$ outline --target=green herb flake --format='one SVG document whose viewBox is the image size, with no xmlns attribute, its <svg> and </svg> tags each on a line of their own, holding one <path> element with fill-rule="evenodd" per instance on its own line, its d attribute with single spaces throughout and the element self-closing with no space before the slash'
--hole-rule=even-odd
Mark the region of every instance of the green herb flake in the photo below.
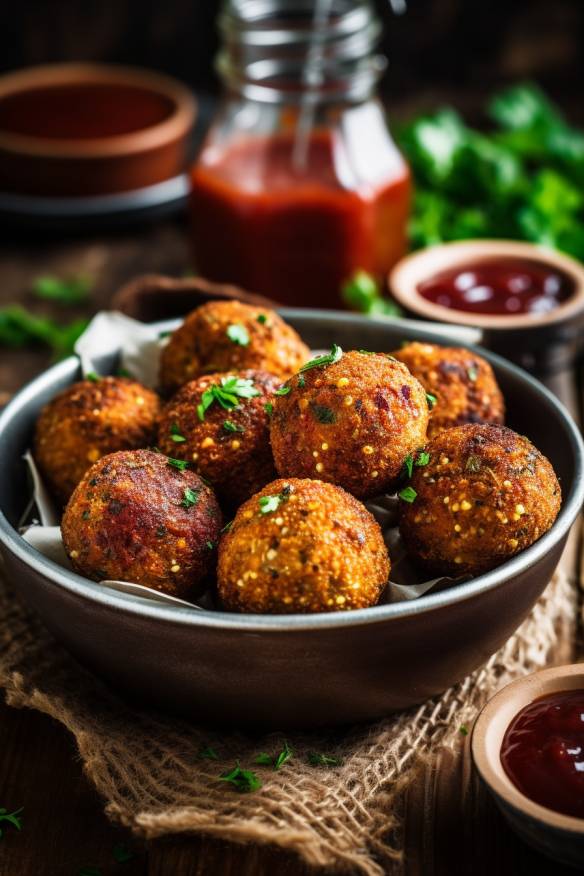
<svg viewBox="0 0 584 876">
<path fill-rule="evenodd" d="M 426 393 L 426 399 L 429 410 L 432 411 L 434 408 L 436 404 L 438 399 L 435 395 L 428 393 Z"/>
<path fill-rule="evenodd" d="M 363 355 L 368 355 L 370 356 L 375 355 L 377 354 L 373 351 L 369 351 L 364 349 L 359 349 L 358 352 Z"/>
<path fill-rule="evenodd" d="M 175 468 L 181 472 L 183 472 L 187 469 L 189 465 L 188 461 L 181 460 L 170 457 L 167 457 L 167 464 Z"/>
<path fill-rule="evenodd" d="M 102 378 L 96 372 L 92 371 L 85 374 L 85 380 L 96 383 Z"/>
<path fill-rule="evenodd" d="M 411 478 L 413 473 L 414 459 L 412 455 L 408 454 L 404 461 L 404 466 L 406 470 L 408 478 Z"/>
<path fill-rule="evenodd" d="M 334 424 L 337 418 L 335 412 L 331 409 L 325 406 L 314 403 L 311 403 L 310 408 L 312 413 L 319 423 L 324 424 Z"/>
<path fill-rule="evenodd" d="M 52 353 L 53 360 L 57 361 L 72 354 L 76 342 L 88 325 L 88 319 L 75 320 L 64 325 L 60 324 L 49 318 L 35 316 L 17 305 L 9 305 L 0 309 L 0 346 L 16 349 L 36 345 L 43 345 L 50 349 Z"/>
<path fill-rule="evenodd" d="M 257 317 L 257 322 L 263 325 L 267 324 L 267 316 L 264 314 L 259 314 Z"/>
<path fill-rule="evenodd" d="M 91 278 L 81 276 L 66 280 L 47 275 L 38 277 L 33 281 L 32 290 L 34 295 L 38 298 L 51 301 L 61 305 L 69 306 L 83 303 L 87 300 L 93 284 Z"/>
<path fill-rule="evenodd" d="M 207 541 L 206 542 L 206 546 L 210 551 L 214 550 L 216 546 L 215 543 L 209 540 Z"/>
<path fill-rule="evenodd" d="M 113 848 L 112 853 L 114 860 L 118 863 L 125 863 L 133 859 L 135 856 L 134 852 L 128 846 L 123 843 L 117 843 Z"/>
<path fill-rule="evenodd" d="M 284 741 L 283 749 L 279 752 L 274 761 L 274 770 L 278 770 L 293 757 L 293 752 L 286 741 Z"/>
<path fill-rule="evenodd" d="M 475 382 L 478 378 L 478 370 L 476 367 L 472 366 L 467 369 L 467 373 L 468 377 L 471 382 Z"/>
<path fill-rule="evenodd" d="M 461 725 L 459 729 L 459 731 L 463 736 L 467 736 L 469 732 L 468 727 L 465 725 Z"/>
<path fill-rule="evenodd" d="M 263 753 L 258 754 L 255 759 L 255 763 L 259 765 L 264 765 L 271 766 L 273 763 L 273 757 L 269 754 L 265 752 L 261 752 Z"/>
<path fill-rule="evenodd" d="M 475 455 L 469 455 L 466 461 L 465 467 L 465 471 L 472 473 L 477 473 L 481 471 L 482 467 L 482 462 L 481 458 Z"/>
<path fill-rule="evenodd" d="M 223 774 L 217 779 L 219 781 L 231 784 L 239 793 L 248 793 L 257 791 L 262 785 L 261 781 L 255 773 L 249 770 L 242 769 L 238 762 L 235 767 L 230 771 Z"/>
<path fill-rule="evenodd" d="M 170 434 L 173 442 L 178 443 L 182 443 L 186 442 L 186 438 L 182 435 L 178 423 L 175 422 L 171 424 L 170 430 Z"/>
<path fill-rule="evenodd" d="M 298 388 L 304 388 L 306 384 L 305 376 L 301 375 L 298 378 L 297 384 Z"/>
<path fill-rule="evenodd" d="M 321 367 L 333 364 L 339 361 L 344 353 L 342 349 L 338 344 L 333 344 L 330 353 L 316 357 L 308 362 L 299 369 L 299 372 L 302 373 L 316 367 Z"/>
<path fill-rule="evenodd" d="M 382 296 L 380 287 L 375 277 L 360 268 L 342 285 L 341 295 L 345 303 L 352 309 L 370 316 L 387 316 L 398 317 L 404 315 L 399 306 L 389 299 Z"/>
<path fill-rule="evenodd" d="M 19 831 L 22 829 L 22 819 L 19 817 L 23 810 L 23 806 L 21 808 L 9 813 L 6 808 L 0 808 L 0 824 L 10 824 Z M 0 827 L 0 838 L 4 835 L 5 827 Z"/>
<path fill-rule="evenodd" d="M 235 344 L 244 347 L 248 346 L 250 342 L 249 334 L 244 325 L 239 323 L 228 326 L 226 333 L 229 339 Z"/>
<path fill-rule="evenodd" d="M 200 420 L 204 421 L 206 412 L 210 406 L 216 403 L 225 410 L 232 410 L 238 407 L 240 398 L 247 399 L 259 396 L 260 392 L 254 385 L 252 379 L 245 379 L 231 376 L 221 378 L 219 384 L 214 384 L 203 392 L 200 403 L 197 407 L 197 413 Z"/>
<path fill-rule="evenodd" d="M 221 533 L 226 533 L 230 531 L 233 525 L 233 520 L 225 524 L 223 528 L 221 529 Z"/>
<path fill-rule="evenodd" d="M 406 502 L 410 503 L 410 504 L 414 502 L 417 496 L 417 492 L 411 486 L 407 486 L 398 493 L 399 498 Z"/>
<path fill-rule="evenodd" d="M 273 404 L 269 402 L 264 405 L 264 410 L 268 416 L 269 417 L 271 417 L 273 412 Z"/>
<path fill-rule="evenodd" d="M 198 492 L 193 490 L 190 488 L 185 488 L 183 495 L 183 498 L 181 502 L 181 506 L 187 509 L 191 508 L 197 504 L 199 499 Z"/>
<path fill-rule="evenodd" d="M 215 749 L 210 746 L 206 746 L 199 751 L 198 754 L 198 759 L 218 760 L 220 759 Z"/>
<path fill-rule="evenodd" d="M 307 758 L 308 762 L 313 766 L 336 767 L 342 765 L 342 759 L 337 757 L 315 752 L 309 752 Z"/>
<path fill-rule="evenodd" d="M 260 512 L 263 514 L 267 514 L 276 511 L 280 505 L 282 500 L 280 495 L 265 496 L 260 497 L 259 502 Z"/>
<path fill-rule="evenodd" d="M 246 430 L 243 427 L 237 424 L 230 420 L 225 420 L 223 423 L 223 427 L 227 432 L 234 433 L 242 433 Z"/>
<path fill-rule="evenodd" d="M 291 391 L 291 387 L 289 386 L 283 386 L 281 387 L 275 391 L 274 395 L 281 397 L 284 396 L 288 395 Z"/>
<path fill-rule="evenodd" d="M 87 520 L 90 519 L 90 512 L 89 510 L 85 510 L 82 514 L 82 518 L 83 520 Z"/>
<path fill-rule="evenodd" d="M 416 458 L 415 463 L 415 467 L 423 467 L 429 464 L 430 460 L 430 454 L 425 451 L 419 451 Z"/>
</svg>

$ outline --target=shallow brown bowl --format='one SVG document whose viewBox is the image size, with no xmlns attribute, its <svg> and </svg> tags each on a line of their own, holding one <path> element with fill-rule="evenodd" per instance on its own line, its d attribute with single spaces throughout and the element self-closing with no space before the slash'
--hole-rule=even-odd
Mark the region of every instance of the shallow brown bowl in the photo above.
<svg viewBox="0 0 584 876">
<path fill-rule="evenodd" d="M 501 747 L 506 730 L 513 719 L 523 708 L 539 697 L 555 692 L 584 688 L 584 664 L 550 668 L 514 681 L 493 697 L 481 712 L 474 725 L 471 741 L 473 760 L 482 778 L 492 793 L 503 814 L 513 829 L 527 842 L 541 852 L 564 863 L 582 868 L 584 864 L 584 820 L 553 811 L 529 799 L 513 784 L 502 766 L 500 755 Z"/>
<path fill-rule="evenodd" d="M 189 90 L 176 80 L 155 72 L 119 66 L 88 63 L 70 63 L 29 68 L 0 76 L 0 192 L 52 197 L 87 197 L 139 190 L 175 178 L 186 170 L 187 142 L 195 120 L 195 101 Z"/>
<path fill-rule="evenodd" d="M 496 569 L 473 580 L 415 600 L 348 612 L 305 615 L 247 615 L 160 605 L 140 597 L 114 592 L 60 567 L 38 553 L 20 537 L 16 529 L 29 495 L 22 455 L 30 445 L 34 423 L 42 405 L 81 375 L 78 360 L 71 358 L 55 366 L 24 388 L 0 416 L 0 544 L 11 583 L 54 633 L 83 663 L 132 697 L 203 719 L 235 725 L 259 724 L 283 727 L 346 723 L 374 718 L 421 702 L 453 685 L 489 658 L 517 628 L 547 584 L 557 564 L 571 526 L 579 512 L 584 495 L 583 446 L 577 429 L 562 405 L 536 380 L 497 356 L 481 351 L 492 364 L 508 405 L 510 427 L 529 436 L 552 463 L 562 483 L 563 505 L 555 524 L 538 542 Z M 408 320 L 373 321 L 352 314 L 313 310 L 284 310 L 280 312 L 312 348 L 329 348 L 334 341 L 346 349 L 392 351 L 405 339 L 449 343 L 445 337 Z M 95 363 L 99 373 L 115 373 L 117 357 L 104 357 Z M 177 324 L 162 323 L 161 330 Z"/>
</svg>

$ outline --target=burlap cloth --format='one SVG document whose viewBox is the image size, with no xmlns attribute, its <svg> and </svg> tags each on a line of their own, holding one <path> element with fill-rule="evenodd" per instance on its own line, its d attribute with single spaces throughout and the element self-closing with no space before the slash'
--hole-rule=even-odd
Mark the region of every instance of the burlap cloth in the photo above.
<svg viewBox="0 0 584 876">
<path fill-rule="evenodd" d="M 460 727 L 471 723 L 478 710 L 497 688 L 519 675 L 539 669 L 555 659 L 559 643 L 572 635 L 576 589 L 564 571 L 558 572 L 522 627 L 487 664 L 443 696 L 411 711 L 370 725 L 333 733 L 250 736 L 235 732 L 216 732 L 161 715 L 132 708 L 79 665 L 57 644 L 33 613 L 20 603 L 0 575 L 0 678 L 10 706 L 34 708 L 60 721 L 75 737 L 86 773 L 105 800 L 107 814 L 148 838 L 186 831 L 203 832 L 231 840 L 271 843 L 296 851 L 309 864 L 374 875 L 401 871 L 403 792 L 422 760 L 463 742 Z M 255 770 L 264 784 L 256 793 L 241 794 L 217 780 L 218 775 L 237 763 Z M 278 752 L 285 737 L 295 755 L 279 771 L 253 764 L 258 752 Z M 331 769 L 308 764 L 307 755 L 314 750 L 342 758 L 342 765 Z M 218 761 L 201 758 L 201 750 L 211 745 L 221 757 Z"/>
</svg>

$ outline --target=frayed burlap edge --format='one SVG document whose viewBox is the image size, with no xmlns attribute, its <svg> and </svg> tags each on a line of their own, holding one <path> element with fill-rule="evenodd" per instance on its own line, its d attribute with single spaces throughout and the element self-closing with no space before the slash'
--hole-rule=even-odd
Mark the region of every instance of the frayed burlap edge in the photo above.
<svg viewBox="0 0 584 876">
<path fill-rule="evenodd" d="M 85 771 L 105 800 L 107 814 L 147 838 L 183 832 L 199 832 L 233 841 L 272 844 L 297 852 L 310 865 L 377 876 L 401 872 L 401 810 L 404 792 L 420 764 L 445 749 L 461 745 L 460 725 L 470 724 L 484 703 L 497 689 L 519 675 L 534 671 L 557 660 L 558 644 L 571 638 L 575 619 L 575 588 L 564 572 L 558 571 L 531 613 L 513 637 L 484 666 L 438 698 L 408 712 L 368 726 L 331 733 L 286 735 L 295 755 L 279 772 L 252 765 L 259 751 L 277 751 L 283 740 L 281 733 L 255 737 L 238 733 L 215 733 L 180 720 L 131 708 L 75 662 L 1 581 L 0 586 L 0 680 L 10 706 L 34 708 L 60 721 L 75 737 Z M 218 775 L 238 762 L 253 767 L 264 783 L 257 793 L 240 795 L 217 781 Z M 306 755 L 315 749 L 339 756 L 343 765 L 333 769 L 311 767 Z M 211 745 L 220 755 L 220 761 L 201 760 L 200 750 Z"/>
</svg>

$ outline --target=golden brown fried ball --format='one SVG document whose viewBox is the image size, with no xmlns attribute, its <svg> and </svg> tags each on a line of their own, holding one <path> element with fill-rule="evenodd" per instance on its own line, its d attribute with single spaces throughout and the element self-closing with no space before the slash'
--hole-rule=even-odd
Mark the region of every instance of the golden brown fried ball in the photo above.
<svg viewBox="0 0 584 876">
<path fill-rule="evenodd" d="M 213 491 L 191 470 L 180 471 L 163 455 L 149 450 L 120 451 L 104 457 L 90 469 L 75 490 L 65 510 L 62 522 L 62 532 L 65 549 L 75 571 L 93 580 L 124 580 L 143 585 L 179 598 L 200 589 L 214 564 L 216 547 L 222 526 L 221 512 Z"/>
<path fill-rule="evenodd" d="M 270 406 L 273 402 L 273 394 L 280 385 L 281 380 L 265 372 L 248 370 L 234 373 L 206 375 L 186 384 L 173 398 L 164 409 L 159 428 L 158 445 L 165 454 L 191 462 L 195 470 L 212 484 L 223 501 L 236 507 L 276 477 L 269 437 Z M 214 390 L 218 390 L 218 397 L 225 404 L 231 390 L 236 393 L 237 406 L 226 409 L 216 398 L 205 411 L 200 407 Z"/>
<path fill-rule="evenodd" d="M 281 476 L 317 478 L 340 485 L 357 497 L 368 497 L 391 489 L 395 484 L 407 455 L 425 443 L 429 411 L 424 389 L 403 364 L 386 355 L 352 351 L 344 354 L 334 363 L 305 370 L 288 381 L 289 393 L 276 399 L 271 427 L 271 439 L 276 467 Z"/>
<path fill-rule="evenodd" d="M 189 381 L 202 374 L 250 369 L 266 371 L 286 379 L 311 357 L 309 351 L 295 331 L 272 310 L 246 305 L 236 301 L 212 301 L 203 305 L 188 315 L 182 325 L 172 334 L 168 343 L 162 350 L 160 368 L 160 384 L 164 394 L 170 394 Z"/>
<path fill-rule="evenodd" d="M 505 413 L 504 400 L 490 364 L 480 356 L 466 349 L 457 347 L 444 347 L 428 343 L 412 342 L 391 354 L 403 362 L 429 393 L 437 399 L 430 416 L 427 436 L 432 437 L 442 430 L 467 423 L 486 423 L 503 424 Z"/>
<path fill-rule="evenodd" d="M 537 540 L 551 527 L 560 509 L 561 501 L 560 486 L 550 463 L 527 439 L 502 426 L 484 425 L 463 425 L 439 433 L 425 447 L 430 461 L 425 465 L 415 466 L 409 486 L 416 494 L 408 493 L 412 502 L 400 501 L 400 531 L 409 554 L 431 573 L 455 575 L 482 573 L 499 565 Z"/>
<path fill-rule="evenodd" d="M 224 605 L 228 610 L 258 613 L 297 613 L 343 611 L 371 606 L 377 603 L 389 577 L 390 563 L 379 525 L 360 502 L 340 488 L 317 480 L 301 479 L 279 479 L 268 485 L 239 509 L 229 532 L 223 536 L 219 547 L 218 591 Z"/>
<path fill-rule="evenodd" d="M 87 470 L 101 457 L 115 451 L 149 446 L 154 442 L 161 405 L 157 395 L 136 381 L 123 377 L 104 377 L 97 380 L 83 380 L 65 389 L 43 408 L 36 424 L 33 451 L 34 458 L 52 493 L 64 505 Z"/>
</svg>

